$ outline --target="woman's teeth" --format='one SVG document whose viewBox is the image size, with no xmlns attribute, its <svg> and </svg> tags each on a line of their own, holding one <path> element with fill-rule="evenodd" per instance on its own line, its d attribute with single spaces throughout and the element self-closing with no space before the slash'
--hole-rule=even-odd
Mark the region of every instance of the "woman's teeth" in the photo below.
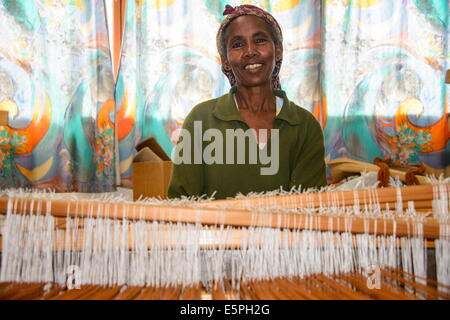
<svg viewBox="0 0 450 320">
<path fill-rule="evenodd" d="M 246 71 L 247 70 L 251 70 L 262 66 L 262 64 L 253 64 L 245 66 Z"/>
</svg>

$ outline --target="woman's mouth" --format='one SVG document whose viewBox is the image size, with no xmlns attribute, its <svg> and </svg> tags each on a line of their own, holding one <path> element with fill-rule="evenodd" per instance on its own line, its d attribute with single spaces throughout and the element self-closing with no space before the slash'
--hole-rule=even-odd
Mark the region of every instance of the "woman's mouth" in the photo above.
<svg viewBox="0 0 450 320">
<path fill-rule="evenodd" d="M 256 63 L 254 64 L 250 64 L 245 66 L 245 70 L 254 70 L 259 68 L 263 65 L 262 64 Z"/>
</svg>

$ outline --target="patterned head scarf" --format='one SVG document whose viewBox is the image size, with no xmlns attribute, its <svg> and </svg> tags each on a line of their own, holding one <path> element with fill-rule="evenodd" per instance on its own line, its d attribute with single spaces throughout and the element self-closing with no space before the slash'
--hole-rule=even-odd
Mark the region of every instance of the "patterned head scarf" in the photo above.
<svg viewBox="0 0 450 320">
<path fill-rule="evenodd" d="M 226 48 L 223 46 L 222 39 L 226 30 L 226 29 L 231 22 L 238 17 L 245 15 L 254 15 L 264 20 L 273 30 L 275 36 L 279 42 L 279 45 L 282 49 L 282 41 L 283 41 L 281 28 L 278 23 L 272 15 L 261 8 L 251 5 L 243 5 L 234 7 L 227 5 L 223 15 L 227 17 L 223 21 L 218 31 L 216 38 L 217 47 L 222 59 L 225 59 L 222 55 L 226 52 Z M 272 76 L 272 85 L 274 89 L 280 89 L 279 72 L 282 64 L 282 60 L 276 62 Z M 228 77 L 231 86 L 236 86 L 236 80 L 232 71 L 230 70 L 225 70 L 222 65 L 222 72 Z"/>
</svg>

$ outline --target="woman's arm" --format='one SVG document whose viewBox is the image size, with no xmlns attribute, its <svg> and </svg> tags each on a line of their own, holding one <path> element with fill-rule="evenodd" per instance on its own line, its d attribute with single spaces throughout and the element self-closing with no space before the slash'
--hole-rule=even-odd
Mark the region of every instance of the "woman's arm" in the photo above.
<svg viewBox="0 0 450 320">
<path fill-rule="evenodd" d="M 190 114 L 186 119 L 183 125 L 178 142 L 174 149 L 173 156 L 173 168 L 171 180 L 169 185 L 168 194 L 168 198 L 179 198 L 182 196 L 200 196 L 204 194 L 204 175 L 203 164 L 194 164 L 194 152 L 196 151 L 194 141 L 194 121 L 191 119 L 195 118 Z"/>
<path fill-rule="evenodd" d="M 307 135 L 295 161 L 291 175 L 290 188 L 300 186 L 304 190 L 313 187 L 321 187 L 327 185 L 326 174 L 324 138 L 322 130 L 319 123 L 313 117 L 308 123 L 306 133 Z"/>
</svg>

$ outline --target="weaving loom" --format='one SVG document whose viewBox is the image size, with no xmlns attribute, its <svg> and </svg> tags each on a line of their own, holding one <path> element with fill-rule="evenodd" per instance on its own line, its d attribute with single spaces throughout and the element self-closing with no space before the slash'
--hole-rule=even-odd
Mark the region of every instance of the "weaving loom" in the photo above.
<svg viewBox="0 0 450 320">
<path fill-rule="evenodd" d="M 450 299 L 450 263 L 449 184 L 439 184 L 393 188 L 305 193 L 282 193 L 217 201 L 161 201 L 152 199 L 136 202 L 109 198 L 80 201 L 54 194 L 34 192 L 7 192 L 0 200 L 0 212 L 2 249 L 0 279 L 0 299 L 331 299 Z"/>
</svg>

